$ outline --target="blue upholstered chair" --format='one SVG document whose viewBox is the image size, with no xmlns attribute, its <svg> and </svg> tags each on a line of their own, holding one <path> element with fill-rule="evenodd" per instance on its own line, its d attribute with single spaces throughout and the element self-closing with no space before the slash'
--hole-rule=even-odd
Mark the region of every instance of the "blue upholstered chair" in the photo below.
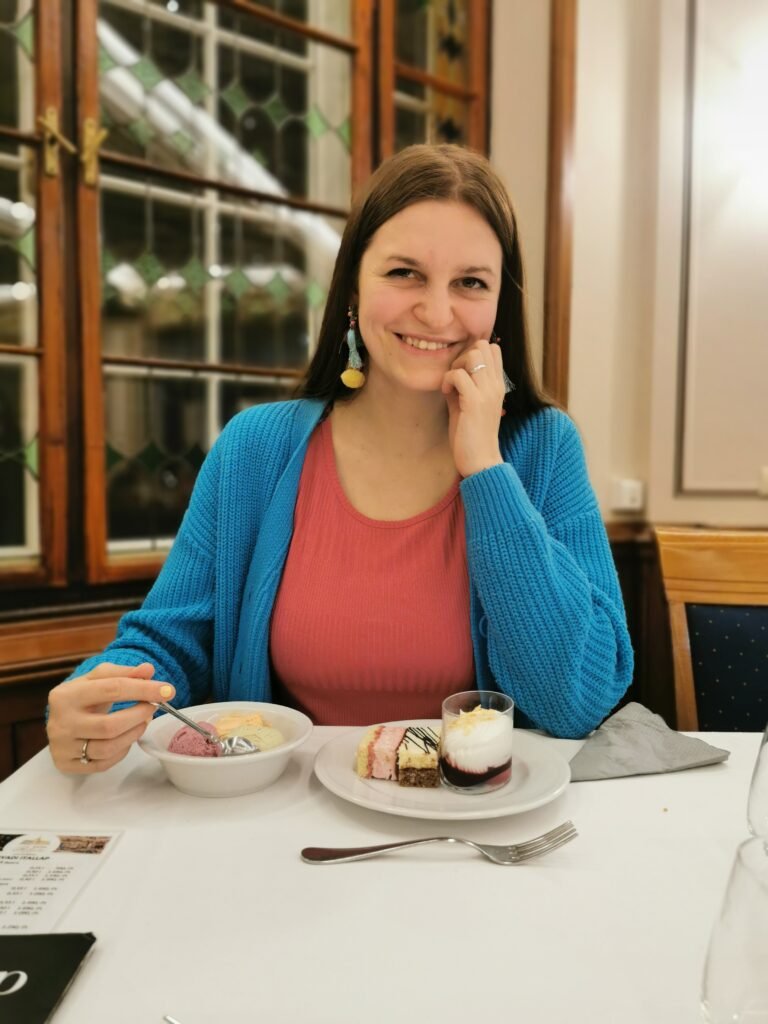
<svg viewBox="0 0 768 1024">
<path fill-rule="evenodd" d="M 665 591 L 669 605 L 673 648 L 677 728 L 682 730 L 762 731 L 768 721 L 768 531 L 657 527 L 656 532 Z"/>
</svg>

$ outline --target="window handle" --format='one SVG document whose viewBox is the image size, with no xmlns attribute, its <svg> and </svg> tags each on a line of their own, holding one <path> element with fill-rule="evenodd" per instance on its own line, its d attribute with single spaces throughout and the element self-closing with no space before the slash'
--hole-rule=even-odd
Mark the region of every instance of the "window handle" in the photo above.
<svg viewBox="0 0 768 1024">
<path fill-rule="evenodd" d="M 59 173 L 59 147 L 63 146 L 70 154 L 77 154 L 77 147 L 59 130 L 59 115 L 56 107 L 48 107 L 44 116 L 37 117 L 37 122 L 43 129 L 44 157 L 44 169 L 47 176 L 58 177 Z"/>
<path fill-rule="evenodd" d="M 86 118 L 83 124 L 83 136 L 81 160 L 83 167 L 83 179 L 86 186 L 95 186 L 98 182 L 100 149 L 108 134 L 107 130 L 99 127 L 98 121 L 93 118 Z"/>
</svg>

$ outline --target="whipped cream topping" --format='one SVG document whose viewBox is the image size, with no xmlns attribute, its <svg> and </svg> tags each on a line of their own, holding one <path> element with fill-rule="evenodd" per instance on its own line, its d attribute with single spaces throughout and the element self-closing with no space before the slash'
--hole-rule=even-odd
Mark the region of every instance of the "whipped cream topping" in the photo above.
<svg viewBox="0 0 768 1024">
<path fill-rule="evenodd" d="M 510 717 L 492 709 L 478 707 L 467 713 L 463 712 L 443 729 L 442 744 L 442 756 L 457 768 L 469 772 L 481 773 L 506 762 L 511 758 L 513 742 L 513 724 Z"/>
</svg>

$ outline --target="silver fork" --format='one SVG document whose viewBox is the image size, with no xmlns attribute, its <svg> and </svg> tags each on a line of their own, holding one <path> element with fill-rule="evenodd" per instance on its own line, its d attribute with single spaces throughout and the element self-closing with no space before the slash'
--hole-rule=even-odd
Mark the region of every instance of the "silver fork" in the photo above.
<svg viewBox="0 0 768 1024">
<path fill-rule="evenodd" d="M 568 821 L 540 836 L 518 844 L 510 845 L 489 845 L 458 837 L 438 836 L 367 847 L 349 848 L 332 848 L 310 847 L 301 850 L 301 858 L 308 863 L 332 863 L 347 862 L 365 859 L 396 850 L 435 843 L 464 844 L 471 847 L 496 864 L 507 865 L 515 865 L 550 852 L 568 843 L 579 834 L 571 821 Z"/>
</svg>

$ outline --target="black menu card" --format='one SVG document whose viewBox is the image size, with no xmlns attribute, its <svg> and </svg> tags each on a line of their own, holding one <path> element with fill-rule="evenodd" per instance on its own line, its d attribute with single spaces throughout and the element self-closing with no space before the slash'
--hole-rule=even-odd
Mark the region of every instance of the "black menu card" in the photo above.
<svg viewBox="0 0 768 1024">
<path fill-rule="evenodd" d="M 93 933 L 57 933 L 42 934 L 0 935 L 0 1024 L 44 1024 L 49 1021 L 95 940 Z"/>
</svg>

